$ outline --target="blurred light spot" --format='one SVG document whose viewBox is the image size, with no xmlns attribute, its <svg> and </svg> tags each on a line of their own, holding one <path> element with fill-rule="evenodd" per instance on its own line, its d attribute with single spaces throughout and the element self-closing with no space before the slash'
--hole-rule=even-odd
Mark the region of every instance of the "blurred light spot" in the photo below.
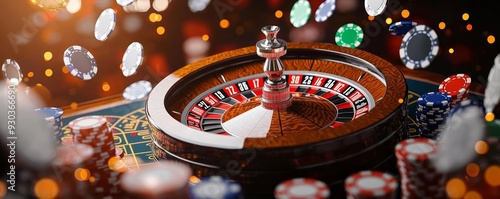
<svg viewBox="0 0 500 199">
<path fill-rule="evenodd" d="M 471 31 L 473 27 L 472 28 L 472 24 L 467 24 L 466 27 L 467 30 L 470 31 Z"/>
<path fill-rule="evenodd" d="M 368 20 L 371 21 L 372 21 L 376 18 L 373 16 L 368 16 Z"/>
<path fill-rule="evenodd" d="M 487 38 L 487 42 L 490 44 L 496 43 L 495 42 L 495 37 L 493 35 L 489 35 Z"/>
<path fill-rule="evenodd" d="M 61 69 L 64 74 L 70 73 L 69 72 L 69 71 L 67 67 L 65 66 L 63 66 L 62 69 Z"/>
<path fill-rule="evenodd" d="M 438 26 L 440 30 L 441 29 L 442 30 L 446 28 L 446 23 L 444 22 L 440 22 Z"/>
<path fill-rule="evenodd" d="M 401 15 L 403 18 L 407 18 L 411 15 L 410 14 L 409 10 L 404 9 L 404 10 L 401 11 Z"/>
<path fill-rule="evenodd" d="M 47 77 L 51 77 L 53 75 L 53 71 L 51 69 L 47 69 L 45 70 L 45 74 Z"/>
<path fill-rule="evenodd" d="M 228 28 L 230 24 L 228 20 L 224 19 L 222 19 L 219 24 L 221 28 L 226 29 L 224 28 Z"/>
<path fill-rule="evenodd" d="M 69 13 L 74 14 L 78 12 L 81 8 L 82 4 L 81 0 L 70 0 L 67 6 L 66 5 L 66 9 Z"/>
<path fill-rule="evenodd" d="M 4 182 L 2 181 L 0 181 L 0 198 L 4 198 L 7 192 L 7 188 Z"/>
<path fill-rule="evenodd" d="M 492 122 L 495 118 L 495 117 L 494 113 L 487 113 L 485 116 L 485 120 L 488 122 Z"/>
<path fill-rule="evenodd" d="M 149 20 L 152 22 L 156 22 L 156 15 L 158 14 L 154 13 L 151 13 L 149 16 Z"/>
<path fill-rule="evenodd" d="M 74 173 L 74 177 L 79 181 L 85 181 L 89 179 L 90 175 L 90 171 L 88 169 L 84 168 L 77 168 Z"/>
<path fill-rule="evenodd" d="M 34 188 L 34 192 L 37 198 L 55 198 L 58 196 L 59 192 L 59 188 L 57 184 L 54 180 L 47 178 L 43 178 L 39 180 L 38 180 L 35 185 Z"/>
<path fill-rule="evenodd" d="M 473 191 L 469 191 L 465 194 L 464 199 L 482 199 L 482 195 L 479 192 L 475 191 L 471 190 Z"/>
<path fill-rule="evenodd" d="M 159 26 L 156 31 L 158 35 L 163 35 L 165 32 L 165 28 L 163 26 Z"/>
<path fill-rule="evenodd" d="M 448 52 L 451 54 L 455 53 L 454 52 L 454 49 L 453 48 L 449 48 Z"/>
<path fill-rule="evenodd" d="M 210 46 L 209 42 L 205 42 L 201 37 L 193 37 L 189 38 L 184 41 L 183 48 L 186 55 L 188 55 L 188 57 L 204 57 L 208 51 L 210 47 Z"/>
<path fill-rule="evenodd" d="M 109 91 L 110 89 L 110 84 L 109 86 L 108 82 L 103 82 L 102 86 L 102 90 L 105 91 Z"/>
<path fill-rule="evenodd" d="M 95 182 L 95 178 L 96 177 L 93 176 L 89 177 L 89 182 L 91 182 L 91 183 Z"/>
<path fill-rule="evenodd" d="M 469 19 L 469 14 L 468 13 L 464 13 L 462 16 L 462 18 L 465 22 L 466 21 Z"/>
<path fill-rule="evenodd" d="M 466 190 L 466 186 L 464 182 L 461 179 L 457 178 L 453 178 L 449 180 L 446 185 L 446 191 L 447 195 L 451 198 L 460 198 L 465 194 Z"/>
<path fill-rule="evenodd" d="M 162 15 L 160 14 L 156 14 L 155 17 L 156 22 L 161 22 L 162 20 Z"/>
<path fill-rule="evenodd" d="M 485 141 L 481 140 L 479 141 L 477 141 L 475 145 L 475 150 L 478 154 L 482 155 L 487 153 L 489 149 L 489 147 L 487 143 Z"/>
<path fill-rule="evenodd" d="M 116 170 L 116 168 L 115 168 L 119 160 L 119 158 L 115 156 L 110 158 L 109 157 L 108 163 L 108 167 L 112 170 Z"/>
<path fill-rule="evenodd" d="M 143 23 L 140 17 L 136 14 L 129 14 L 125 16 L 124 22 L 122 26 L 125 31 L 129 33 L 133 33 L 141 29 Z"/>
<path fill-rule="evenodd" d="M 401 104 L 405 101 L 404 100 L 400 98 L 399 100 L 398 98 L 398 103 Z"/>
<path fill-rule="evenodd" d="M 29 78 L 27 77 L 26 77 L 22 80 L 25 82 L 29 82 Z"/>
<path fill-rule="evenodd" d="M 283 14 L 284 13 L 280 10 L 277 10 L 275 13 L 275 17 L 279 19 L 280 18 L 282 18 Z"/>
<path fill-rule="evenodd" d="M 53 58 L 53 54 L 49 51 L 48 51 L 44 53 L 44 59 L 45 61 L 49 61 Z"/>
<path fill-rule="evenodd" d="M 385 22 L 387 23 L 385 24 L 392 24 L 392 18 L 386 18 Z"/>
<path fill-rule="evenodd" d="M 209 35 L 205 34 L 202 36 L 202 40 L 204 41 L 208 41 L 209 39 Z"/>
<path fill-rule="evenodd" d="M 242 35 L 243 35 L 245 31 L 244 27 L 240 26 L 238 27 L 237 27 L 235 31 L 237 35 L 241 36 Z"/>
<path fill-rule="evenodd" d="M 73 101 L 70 105 L 70 106 L 72 109 L 76 109 L 78 107 L 78 103 L 74 102 Z"/>
<path fill-rule="evenodd" d="M 479 174 L 480 170 L 480 166 L 479 168 L 478 164 L 474 163 L 469 163 L 466 167 L 466 171 L 467 175 L 471 177 L 475 177 Z"/>
<path fill-rule="evenodd" d="M 189 182 L 196 184 L 197 183 L 201 182 L 201 181 L 198 177 L 194 176 L 192 176 L 189 178 Z"/>
<path fill-rule="evenodd" d="M 28 72 L 27 76 L 31 78 L 32 77 L 34 76 L 34 73 L 32 72 Z"/>
<path fill-rule="evenodd" d="M 484 178 L 488 185 L 495 187 L 500 186 L 500 166 L 496 165 L 490 165 L 486 170 L 485 169 Z"/>
</svg>

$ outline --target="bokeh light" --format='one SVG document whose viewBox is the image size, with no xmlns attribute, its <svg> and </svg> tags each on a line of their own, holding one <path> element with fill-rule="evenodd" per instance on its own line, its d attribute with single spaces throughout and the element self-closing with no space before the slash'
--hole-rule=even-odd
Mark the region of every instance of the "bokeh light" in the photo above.
<svg viewBox="0 0 500 199">
<path fill-rule="evenodd" d="M 31 78 L 32 77 L 34 76 L 34 72 L 28 72 L 27 76 Z"/>
<path fill-rule="evenodd" d="M 65 66 L 64 65 L 61 69 L 61 71 L 65 74 L 69 73 L 69 71 L 67 67 Z"/>
<path fill-rule="evenodd" d="M 463 180 L 462 180 L 458 178 L 453 178 L 449 180 L 446 185 L 446 192 L 449 198 L 459 198 L 463 197 L 466 191 L 466 185 Z"/>
<path fill-rule="evenodd" d="M 73 101 L 70 105 L 71 108 L 74 109 L 78 108 L 78 103 L 74 102 Z"/>
<path fill-rule="evenodd" d="M 475 150 L 478 154 L 482 155 L 487 153 L 489 149 L 489 147 L 488 143 L 482 140 L 478 141 L 477 141 L 475 145 Z"/>
<path fill-rule="evenodd" d="M 34 190 L 36 197 L 44 199 L 55 198 L 58 196 L 59 192 L 59 188 L 57 184 L 54 180 L 47 178 L 42 178 L 35 183 Z"/>
<path fill-rule="evenodd" d="M 463 15 L 462 13 L 462 18 L 465 22 L 466 21 L 469 19 L 469 14 L 468 13 L 464 13 Z"/>
<path fill-rule="evenodd" d="M 158 35 L 163 35 L 165 32 L 165 28 L 162 26 L 158 26 L 160 27 L 157 27 L 156 31 Z"/>
<path fill-rule="evenodd" d="M 82 4 L 81 0 L 70 0 L 67 6 L 66 5 L 66 9 L 69 13 L 74 14 L 81 10 Z"/>
<path fill-rule="evenodd" d="M 44 53 L 44 59 L 45 61 L 49 61 L 53 58 L 53 54 L 49 51 L 48 51 Z"/>
<path fill-rule="evenodd" d="M 496 43 L 495 42 L 495 37 L 493 35 L 489 35 L 487 38 L 487 42 L 490 44 Z"/>
<path fill-rule="evenodd" d="M 479 192 L 475 191 L 468 191 L 464 196 L 464 198 L 462 199 L 481 199 L 483 198 L 481 194 Z"/>
<path fill-rule="evenodd" d="M 500 166 L 496 165 L 490 165 L 485 171 L 484 175 L 484 179 L 487 183 L 489 186 L 496 187 L 500 186 Z"/>
<path fill-rule="evenodd" d="M 102 86 L 102 90 L 107 92 L 108 91 L 110 90 L 110 86 L 108 82 L 103 82 Z"/>
<path fill-rule="evenodd" d="M 227 19 L 223 19 L 219 22 L 219 26 L 224 29 L 228 28 L 230 24 L 228 20 Z"/>
<path fill-rule="evenodd" d="M 283 14 L 284 13 L 280 10 L 277 10 L 275 13 L 275 17 L 279 19 L 280 18 L 282 18 Z"/>
<path fill-rule="evenodd" d="M 85 181 L 89 179 L 90 177 L 90 171 L 88 169 L 84 168 L 77 168 L 74 173 L 74 177 L 79 181 Z"/>
<path fill-rule="evenodd" d="M 372 21 L 376 18 L 373 16 L 368 16 L 368 20 L 371 21 Z"/>
<path fill-rule="evenodd" d="M 386 18 L 385 22 L 387 23 L 385 24 L 392 24 L 392 18 Z"/>
<path fill-rule="evenodd" d="M 479 172 L 480 172 L 480 168 L 478 164 L 474 163 L 469 163 L 466 167 L 466 171 L 467 175 L 471 177 L 475 177 L 478 176 Z"/>
<path fill-rule="evenodd" d="M 202 40 L 204 41 L 208 41 L 209 39 L 209 35 L 205 34 L 202 36 Z"/>
<path fill-rule="evenodd" d="M 53 71 L 51 69 L 47 69 L 45 70 L 45 74 L 47 77 L 51 77 L 53 75 Z"/>
<path fill-rule="evenodd" d="M 410 14 L 409 10 L 404 9 L 404 10 L 401 11 L 401 15 L 403 18 L 407 18 L 411 15 Z"/>
<path fill-rule="evenodd" d="M 438 25 L 439 29 L 443 30 L 444 29 L 446 28 L 446 23 L 444 22 L 440 22 Z"/>
<path fill-rule="evenodd" d="M 472 24 L 467 24 L 466 26 L 466 30 L 471 31 L 473 27 Z"/>
<path fill-rule="evenodd" d="M 487 113 L 485 116 L 485 120 L 488 122 L 492 122 L 495 118 L 495 117 L 494 113 Z"/>
<path fill-rule="evenodd" d="M 452 54 L 456 51 L 452 48 L 449 48 L 448 51 L 451 55 Z"/>
</svg>

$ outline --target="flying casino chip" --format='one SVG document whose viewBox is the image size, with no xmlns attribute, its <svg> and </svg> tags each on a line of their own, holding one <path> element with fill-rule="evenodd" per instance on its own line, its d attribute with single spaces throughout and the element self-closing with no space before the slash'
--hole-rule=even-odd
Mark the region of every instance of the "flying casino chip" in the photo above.
<svg viewBox="0 0 500 199">
<path fill-rule="evenodd" d="M 10 59 L 6 59 L 2 66 L 2 70 L 4 77 L 7 81 L 8 84 L 13 85 L 17 85 L 22 81 L 23 75 L 21 71 L 21 69 L 18 63 L 14 60 Z"/>
<path fill-rule="evenodd" d="M 365 9 L 368 15 L 372 16 L 376 16 L 379 15 L 384 12 L 385 8 L 386 8 L 387 0 L 365 0 L 364 3 Z"/>
<path fill-rule="evenodd" d="M 409 69 L 420 69 L 428 67 L 437 55 L 439 50 L 439 46 L 438 37 L 435 31 L 429 27 L 424 25 L 417 25 L 408 32 L 403 38 L 400 48 L 399 52 L 402 63 Z"/>
<path fill-rule="evenodd" d="M 363 39 L 364 35 L 363 30 L 358 25 L 351 23 L 349 23 L 342 26 L 338 29 L 336 33 L 335 38 L 336 43 L 340 46 L 354 48 L 358 47 L 361 43 Z"/>
<path fill-rule="evenodd" d="M 132 4 L 135 0 L 116 0 L 117 3 L 121 6 L 127 6 Z"/>
<path fill-rule="evenodd" d="M 276 199 L 295 198 L 310 198 L 325 199 L 330 197 L 330 191 L 327 185 L 322 181 L 310 178 L 294 178 L 280 183 L 275 189 L 274 194 Z"/>
<path fill-rule="evenodd" d="M 400 21 L 390 25 L 388 31 L 393 35 L 403 36 L 404 35 L 414 27 L 418 25 L 418 23 L 410 21 Z"/>
<path fill-rule="evenodd" d="M 294 27 L 298 28 L 301 27 L 306 24 L 310 17 L 311 11 L 311 6 L 308 0 L 298 0 L 292 7 L 290 14 L 290 21 Z"/>
<path fill-rule="evenodd" d="M 94 34 L 96 39 L 100 41 L 104 41 L 108 38 L 115 28 L 116 22 L 116 13 L 113 9 L 109 8 L 103 11 L 100 15 L 95 24 Z"/>
<path fill-rule="evenodd" d="M 200 178 L 200 182 L 190 185 L 189 189 L 189 193 L 192 199 L 220 199 L 222 198 L 227 199 L 237 199 L 243 197 L 242 193 L 242 189 L 240 185 L 236 182 L 234 182 L 220 176 L 210 176 L 206 177 Z"/>
<path fill-rule="evenodd" d="M 48 10 L 55 11 L 65 8 L 69 3 L 70 0 L 31 0 L 31 2 L 32 2 L 40 7 Z"/>
<path fill-rule="evenodd" d="M 123 97 L 127 100 L 128 100 L 132 101 L 141 99 L 147 96 L 149 96 L 148 95 L 152 89 L 152 85 L 149 81 L 143 80 L 133 83 L 126 88 L 123 93 Z"/>
<path fill-rule="evenodd" d="M 139 66 L 142 64 L 144 56 L 144 50 L 142 44 L 141 44 L 137 42 L 132 42 L 127 48 L 122 59 L 122 72 L 125 77 L 131 76 L 131 75 L 135 74 Z"/>
<path fill-rule="evenodd" d="M 336 5 L 336 1 L 334 0 L 325 0 L 319 7 L 316 11 L 315 14 L 315 20 L 318 22 L 323 22 L 327 20 L 333 13 L 335 9 Z"/>
<path fill-rule="evenodd" d="M 64 52 L 63 59 L 65 65 L 72 75 L 80 79 L 85 80 L 90 80 L 96 75 L 98 70 L 95 58 L 89 51 L 82 47 L 77 45 L 69 46 Z"/>
</svg>

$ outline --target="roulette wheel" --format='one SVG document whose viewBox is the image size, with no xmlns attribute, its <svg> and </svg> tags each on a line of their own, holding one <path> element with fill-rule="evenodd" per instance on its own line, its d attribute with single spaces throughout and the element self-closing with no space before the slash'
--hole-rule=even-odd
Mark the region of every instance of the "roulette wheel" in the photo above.
<svg viewBox="0 0 500 199">
<path fill-rule="evenodd" d="M 276 36 L 279 30 L 278 26 L 266 26 L 261 29 L 267 37 L 253 46 L 217 54 L 188 65 L 166 77 L 153 88 L 146 102 L 145 111 L 150 127 L 152 151 L 156 160 L 172 160 L 187 164 L 193 169 L 193 174 L 199 177 L 210 175 L 222 175 L 240 183 L 246 195 L 259 196 L 272 194 L 274 187 L 281 181 L 295 177 L 312 177 L 323 181 L 335 191 L 350 173 L 366 169 L 393 170 L 388 165 L 395 165 L 394 147 L 399 141 L 408 138 L 408 125 L 406 120 L 408 91 L 405 79 L 401 72 L 390 63 L 365 51 L 323 43 L 287 43 Z"/>
</svg>

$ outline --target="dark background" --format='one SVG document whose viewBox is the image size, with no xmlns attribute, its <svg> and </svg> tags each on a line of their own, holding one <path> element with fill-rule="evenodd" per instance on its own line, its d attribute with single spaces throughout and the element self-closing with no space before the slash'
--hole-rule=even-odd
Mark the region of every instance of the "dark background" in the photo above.
<svg viewBox="0 0 500 199">
<path fill-rule="evenodd" d="M 306 25 L 300 28 L 293 27 L 288 17 L 295 0 L 212 0 L 203 11 L 194 13 L 190 11 L 186 0 L 173 0 L 166 11 L 158 13 L 152 7 L 146 13 L 127 13 L 113 0 L 82 0 L 82 7 L 78 13 L 64 15 L 58 12 L 46 11 L 27 0 L 0 0 L 0 61 L 10 58 L 16 60 L 20 64 L 24 77 L 24 83 L 31 88 L 29 92 L 37 92 L 44 100 L 47 106 L 64 107 L 106 97 L 120 95 L 129 84 L 142 79 L 151 81 L 154 85 L 171 72 L 185 65 L 194 58 L 186 53 L 183 46 L 186 40 L 193 37 L 198 38 L 205 34 L 210 37 L 203 45 L 209 44 L 209 49 L 196 57 L 198 58 L 229 50 L 253 45 L 262 38 L 261 27 L 267 25 L 277 25 L 281 27 L 279 37 L 288 41 L 322 42 L 335 43 L 334 36 L 339 27 L 347 23 L 355 23 L 362 27 L 365 34 L 363 42 L 359 48 L 377 55 L 397 65 L 402 65 L 398 54 L 402 36 L 389 35 L 386 18 L 390 17 L 393 22 L 409 20 L 424 24 L 434 29 L 439 36 L 440 50 L 439 55 L 426 70 L 447 76 L 458 73 L 470 74 L 474 82 L 484 85 L 495 57 L 500 51 L 500 8 L 494 0 L 388 0 L 388 6 L 384 13 L 370 21 L 361 0 L 337 0 L 337 8 L 329 19 L 321 24 L 314 21 L 314 12 L 324 0 L 309 0 L 312 7 L 312 14 Z M 63 51 L 71 45 L 81 45 L 93 54 L 99 68 L 97 75 L 91 80 L 83 81 L 63 72 Z M 122 56 L 127 46 L 134 41 L 142 43 L 145 50 L 145 59 L 137 74 L 130 77 L 124 77 L 119 68 Z M 117 25 L 110 38 L 103 42 L 97 41 L 93 36 L 94 24 L 101 11 L 109 7 L 114 8 L 117 12 Z M 132 18 L 142 23 L 139 29 L 131 32 L 125 28 Z M 162 21 L 153 23 L 149 20 L 150 13 L 162 14 Z M 227 19 L 230 23 L 229 27 L 224 29 L 218 25 L 221 19 Z M 53 52 L 53 58 L 46 62 L 43 55 L 46 51 Z M 165 34 L 159 35 L 155 32 L 158 26 L 165 27 Z M 410 12 L 409 18 L 405 19 L 400 14 L 404 8 Z M 492 45 L 487 42 L 488 35 L 493 35 L 496 40 Z M 274 13 L 278 10 L 284 11 L 283 17 L 277 18 Z M 45 74 L 45 69 L 52 69 L 53 75 L 49 78 Z M 107 92 L 101 88 L 106 81 L 110 88 Z M 446 29 L 440 29 L 438 25 L 441 21 L 446 23 Z M 461 18 L 464 13 L 468 13 L 470 17 L 466 21 Z M 465 29 L 468 24 L 472 24 L 472 30 Z M 28 77 L 28 72 L 33 72 L 34 76 Z M 454 48 L 454 53 L 449 53 L 450 48 Z"/>
</svg>

